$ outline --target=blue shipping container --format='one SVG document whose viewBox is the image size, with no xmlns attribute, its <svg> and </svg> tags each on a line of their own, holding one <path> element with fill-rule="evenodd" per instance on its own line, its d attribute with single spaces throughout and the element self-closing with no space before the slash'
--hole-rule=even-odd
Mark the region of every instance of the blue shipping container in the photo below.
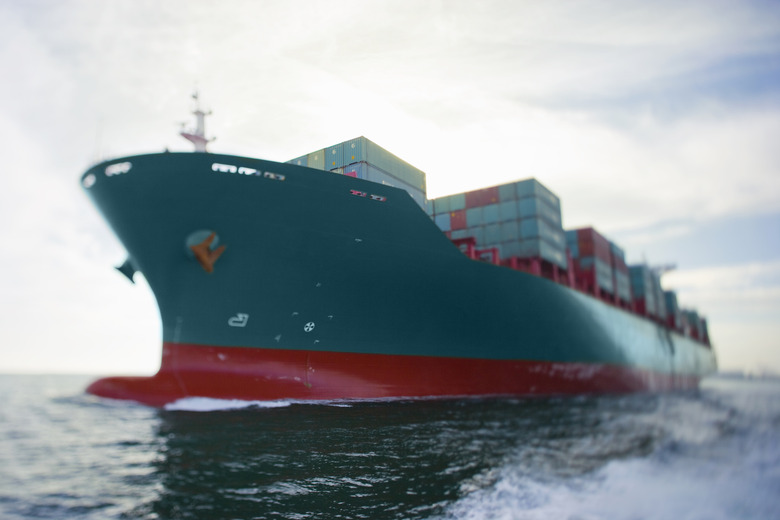
<svg viewBox="0 0 780 520">
<path fill-rule="evenodd" d="M 451 211 L 454 211 L 466 209 L 465 197 L 465 193 L 455 194 L 450 196 L 450 205 Z"/>
<path fill-rule="evenodd" d="M 560 210 L 557 211 L 552 207 L 541 199 L 531 197 L 527 197 L 519 200 L 519 212 L 521 218 L 540 216 L 546 219 L 555 225 L 560 226 L 561 222 Z"/>
<path fill-rule="evenodd" d="M 550 190 L 534 178 L 533 178 L 515 182 L 517 198 L 519 199 L 529 197 L 543 200 L 555 210 L 560 213 L 560 199 Z"/>
<path fill-rule="evenodd" d="M 365 138 L 362 137 L 354 139 L 345 142 L 343 150 L 343 160 L 346 164 L 350 164 L 356 162 L 366 161 L 365 148 Z"/>
<path fill-rule="evenodd" d="M 451 231 L 451 224 L 450 217 L 449 213 L 443 213 L 435 216 L 434 220 L 437 226 L 444 232 Z"/>
<path fill-rule="evenodd" d="M 293 159 L 289 161 L 287 161 L 288 163 L 297 165 L 302 166 L 308 166 L 308 155 L 304 155 L 304 156 Z"/>
<path fill-rule="evenodd" d="M 516 190 L 515 183 L 511 183 L 498 186 L 499 196 L 499 201 L 513 201 L 517 199 L 517 194 Z"/>
<path fill-rule="evenodd" d="M 450 198 L 445 196 L 446 197 L 440 197 L 436 199 L 433 199 L 434 214 L 440 214 L 447 213 L 447 214 L 451 211 L 450 206 Z"/>
<path fill-rule="evenodd" d="M 318 169 L 325 169 L 325 150 L 323 149 L 311 153 L 307 155 L 307 163 L 308 167 Z"/>
<path fill-rule="evenodd" d="M 496 223 L 492 223 L 485 226 L 485 232 L 484 236 L 485 244 L 488 245 L 496 244 L 501 242 L 501 232 L 500 224 Z"/>
<path fill-rule="evenodd" d="M 499 216 L 501 221 L 513 221 L 519 218 L 518 204 L 516 200 L 509 200 L 498 203 L 499 211 Z"/>
<path fill-rule="evenodd" d="M 344 148 L 344 142 L 336 145 L 329 147 L 325 149 L 325 159 L 326 163 L 325 165 L 327 170 L 331 170 L 340 167 L 344 166 L 343 154 Z"/>
<path fill-rule="evenodd" d="M 518 221 L 505 221 L 500 224 L 500 228 L 501 242 L 515 241 L 519 241 L 521 239 Z"/>
<path fill-rule="evenodd" d="M 491 204 L 483 207 L 483 220 L 485 224 L 490 224 L 500 222 L 499 205 L 497 204 Z"/>
<path fill-rule="evenodd" d="M 484 223 L 483 218 L 483 207 L 477 207 L 475 208 L 470 208 L 466 210 L 466 221 L 469 228 L 482 225 Z"/>
</svg>

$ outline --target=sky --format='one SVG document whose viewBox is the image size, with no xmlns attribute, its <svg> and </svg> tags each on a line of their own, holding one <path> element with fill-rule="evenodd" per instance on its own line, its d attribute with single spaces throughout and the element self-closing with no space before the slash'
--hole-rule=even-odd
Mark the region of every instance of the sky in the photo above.
<svg viewBox="0 0 780 520">
<path fill-rule="evenodd" d="M 705 314 L 722 371 L 780 372 L 780 1 L 479 1 L 390 0 L 276 1 L 0 0 L 0 147 L 3 159 L 0 211 L 4 229 L 0 263 L 0 372 L 65 372 L 107 374 L 153 374 L 160 365 L 161 329 L 155 301 L 143 278 L 134 286 L 114 270 L 126 254 L 79 186 L 79 175 L 98 160 L 140 153 L 192 149 L 178 134 L 182 122 L 190 122 L 194 90 L 212 112 L 206 127 L 216 138 L 209 151 L 284 161 L 361 134 L 426 172 L 430 198 L 534 176 L 561 197 L 564 227 L 593 226 L 626 249 L 629 261 L 677 267 L 663 277 L 664 288 L 677 290 L 681 303 Z"/>
</svg>

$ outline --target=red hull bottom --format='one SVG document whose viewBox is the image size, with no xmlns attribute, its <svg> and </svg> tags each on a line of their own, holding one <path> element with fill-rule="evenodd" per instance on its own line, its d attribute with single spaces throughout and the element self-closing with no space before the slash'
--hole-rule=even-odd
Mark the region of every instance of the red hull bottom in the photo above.
<svg viewBox="0 0 780 520">
<path fill-rule="evenodd" d="M 158 373 L 151 377 L 113 377 L 97 380 L 88 387 L 87 392 L 102 397 L 135 401 L 152 406 L 162 406 L 186 397 L 203 397 L 262 401 L 286 399 L 306 400 L 367 399 L 400 397 L 513 396 L 619 393 L 689 389 L 698 387 L 699 376 L 661 373 L 623 366 L 600 364 L 407 356 L 206 346 L 164 342 L 162 364 Z"/>
</svg>

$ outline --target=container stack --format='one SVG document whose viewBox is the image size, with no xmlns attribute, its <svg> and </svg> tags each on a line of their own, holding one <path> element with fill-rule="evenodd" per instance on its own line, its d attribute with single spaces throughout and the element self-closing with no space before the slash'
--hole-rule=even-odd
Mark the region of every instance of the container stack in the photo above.
<svg viewBox="0 0 780 520">
<path fill-rule="evenodd" d="M 655 286 L 653 282 L 653 273 L 647 265 L 642 264 L 638 265 L 629 266 L 629 277 L 636 311 L 640 314 L 653 317 L 659 317 Z"/>
<path fill-rule="evenodd" d="M 694 310 L 684 310 L 681 311 L 682 325 L 685 334 L 695 339 L 708 344 L 709 342 L 707 323 L 706 319 L 701 316 Z"/>
<path fill-rule="evenodd" d="M 433 217 L 436 224 L 453 240 L 473 237 L 479 249 L 497 248 L 501 259 L 541 259 L 563 270 L 568 268 L 565 237 L 561 224 L 560 199 L 534 178 L 440 198 L 433 200 Z"/>
<path fill-rule="evenodd" d="M 660 273 L 651 269 L 651 280 L 655 294 L 656 306 L 656 312 L 655 316 L 661 321 L 666 323 L 667 315 L 667 308 L 663 290 L 660 279 Z"/>
<path fill-rule="evenodd" d="M 424 172 L 414 167 L 366 138 L 361 136 L 302 156 L 286 162 L 289 163 L 319 169 L 396 187 L 406 190 L 422 208 L 427 209 L 426 180 Z"/>
<path fill-rule="evenodd" d="M 666 320 L 667 326 L 678 331 L 682 329 L 682 315 L 678 303 L 677 296 L 675 291 L 664 291 L 664 298 L 666 306 Z"/>
<path fill-rule="evenodd" d="M 578 229 L 566 231 L 567 244 L 573 260 L 577 280 L 582 289 L 589 293 L 610 299 L 614 299 L 615 289 L 612 270 L 612 253 L 609 241 L 592 227 Z"/>
<path fill-rule="evenodd" d="M 626 308 L 631 308 L 632 300 L 632 296 L 629 275 L 629 269 L 625 259 L 625 253 L 623 249 L 613 242 L 610 241 L 610 248 L 614 281 L 615 283 L 615 294 L 620 305 Z"/>
</svg>

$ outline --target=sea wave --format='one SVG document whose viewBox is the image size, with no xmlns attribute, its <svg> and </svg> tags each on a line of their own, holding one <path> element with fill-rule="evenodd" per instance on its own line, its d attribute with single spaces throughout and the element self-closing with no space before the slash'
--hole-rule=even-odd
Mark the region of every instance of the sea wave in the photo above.
<svg viewBox="0 0 780 520">
<path fill-rule="evenodd" d="M 592 472 L 569 477 L 545 475 L 542 468 L 530 468 L 522 456 L 510 457 L 501 468 L 494 468 L 492 478 L 465 490 L 464 496 L 451 504 L 439 519 L 464 520 L 488 518 L 522 520 L 550 519 L 589 520 L 617 520 L 632 519 L 655 520 L 723 520 L 739 518 L 776 518 L 780 485 L 780 405 L 777 400 L 779 386 L 767 387 L 764 392 L 753 383 L 746 392 L 740 392 L 739 383 L 718 382 L 709 387 L 705 386 L 700 395 L 664 397 L 651 413 L 631 417 L 634 432 L 640 429 L 660 429 L 654 449 L 647 455 L 613 459 Z"/>
</svg>

